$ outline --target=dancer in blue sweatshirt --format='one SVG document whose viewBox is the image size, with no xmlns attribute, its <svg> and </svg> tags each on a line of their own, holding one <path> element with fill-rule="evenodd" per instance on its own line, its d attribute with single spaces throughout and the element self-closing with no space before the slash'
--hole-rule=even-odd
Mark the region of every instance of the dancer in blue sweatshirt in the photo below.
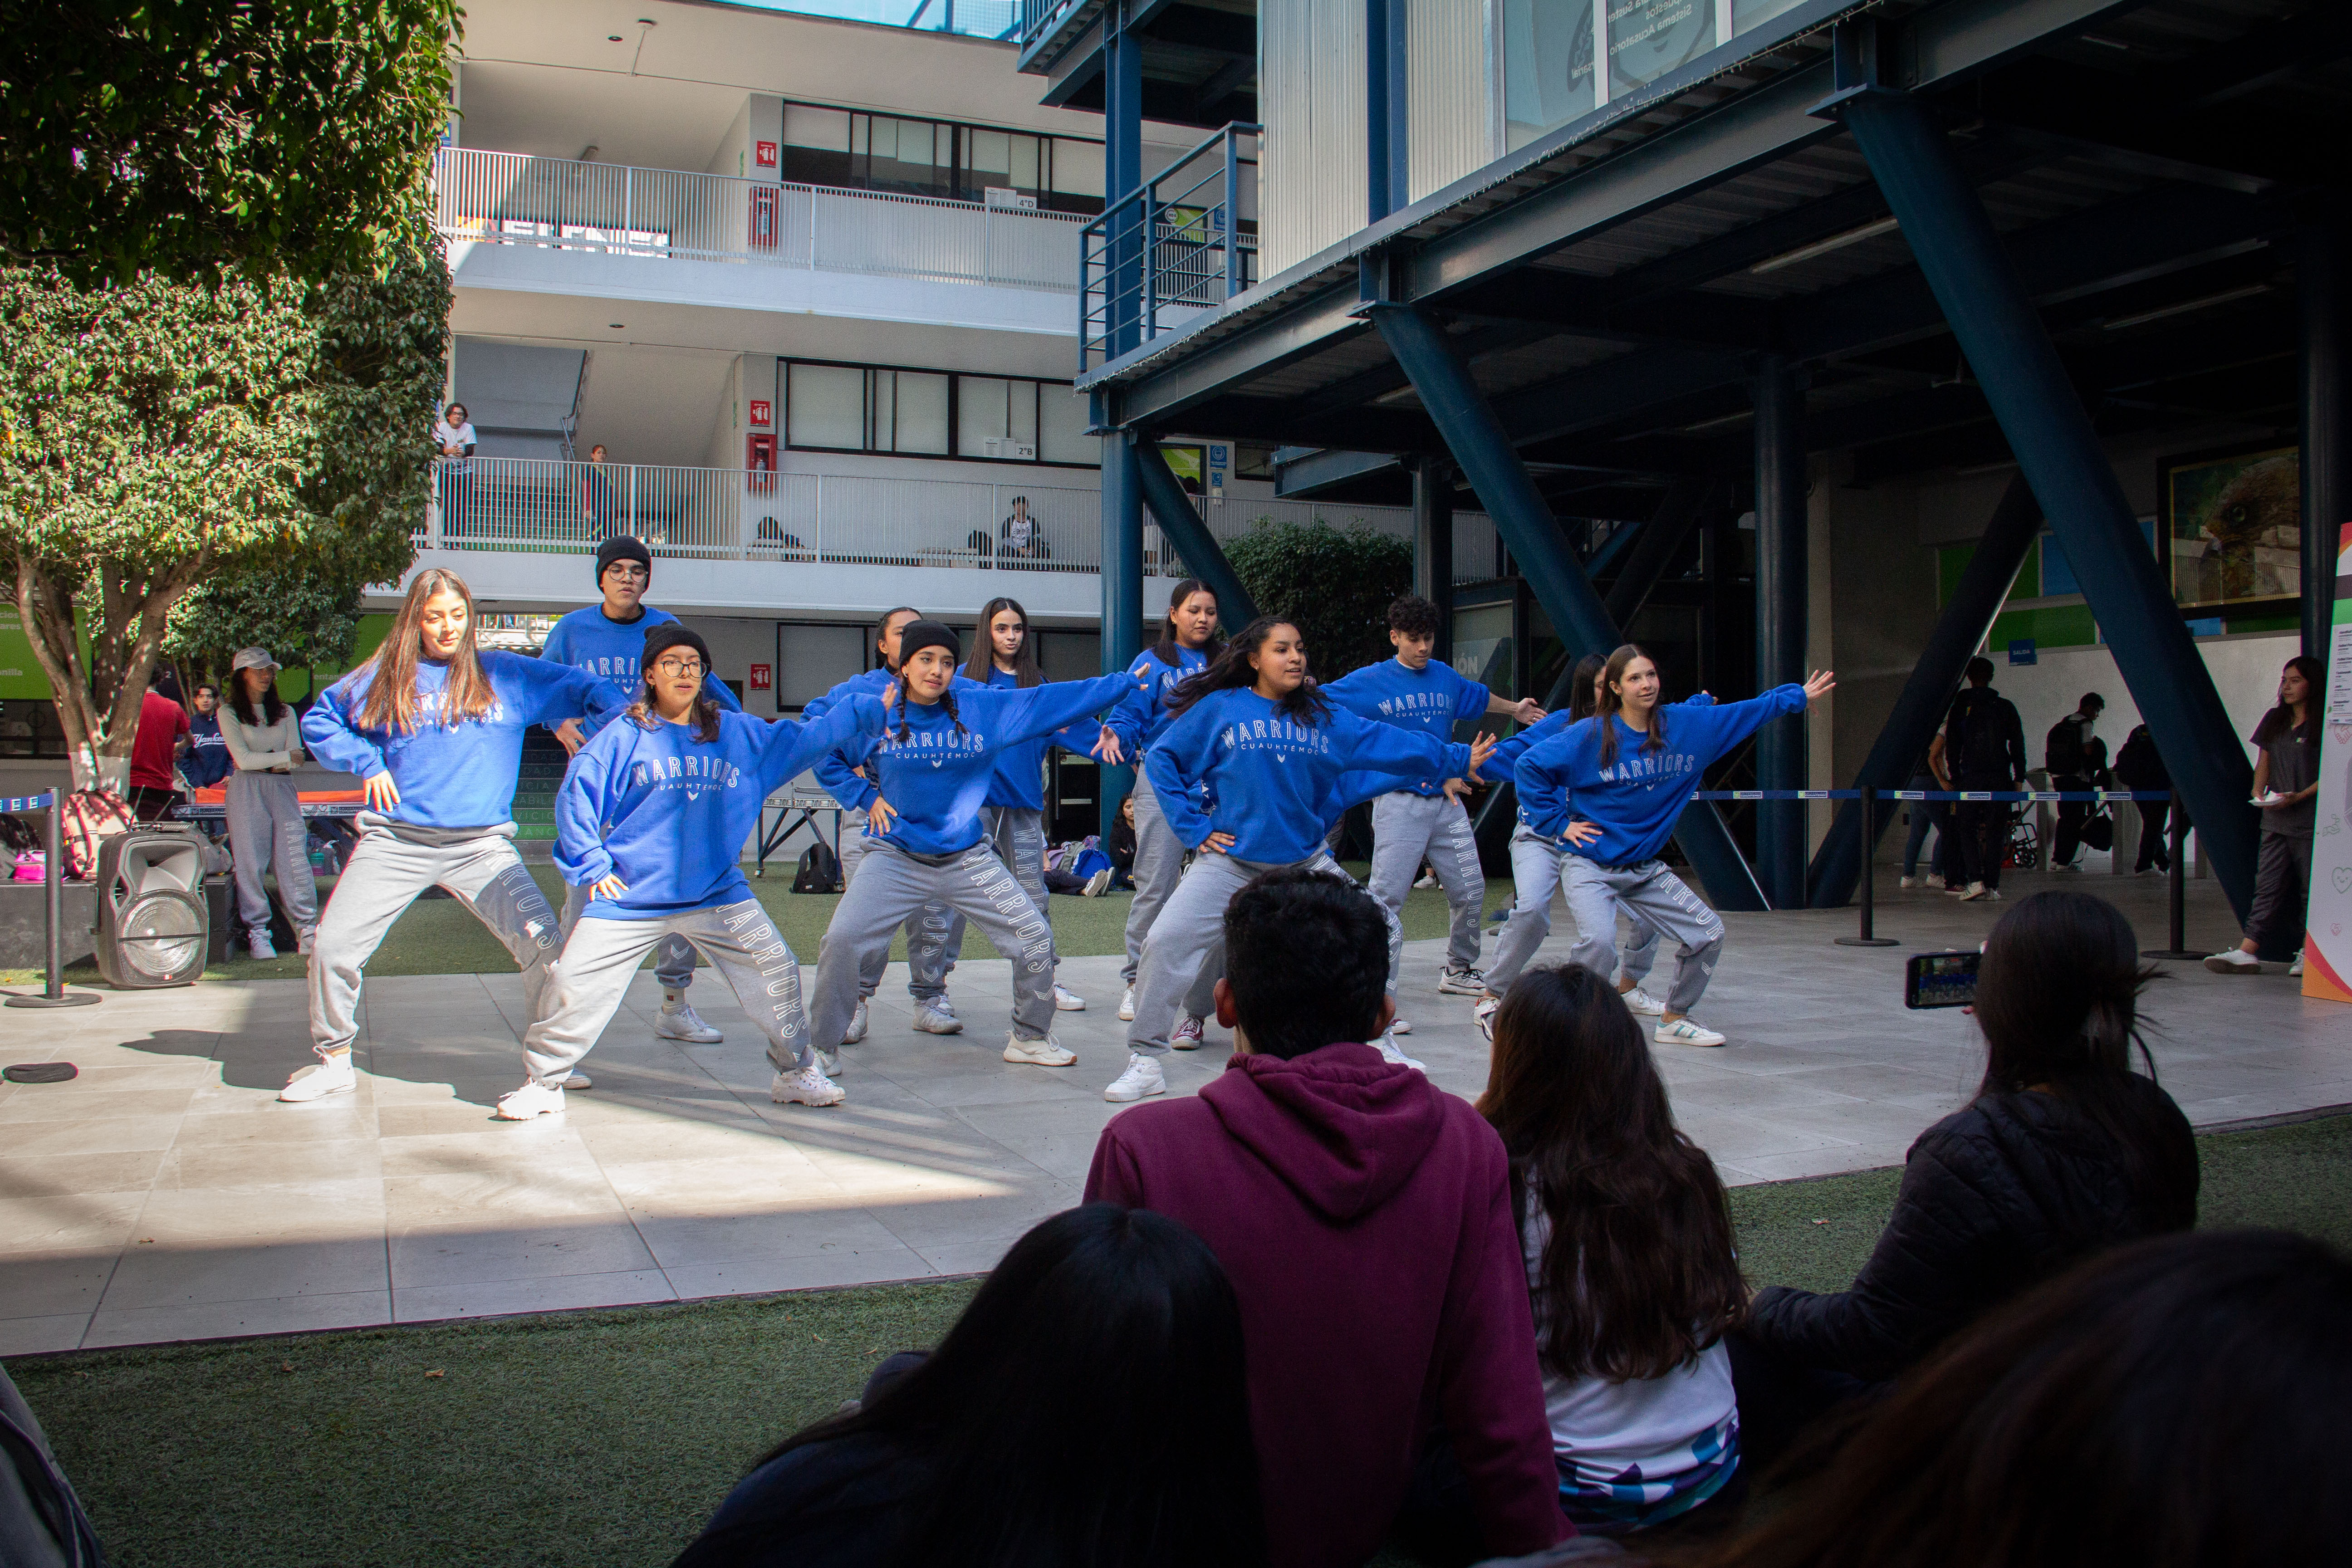
<svg viewBox="0 0 2352 1568">
<path fill-rule="evenodd" d="M 1457 791 L 1467 787 L 1459 781 L 1427 777 L 1391 785 L 1372 802 L 1371 822 L 1374 842 L 1368 889 L 1394 916 L 1400 912 L 1424 858 L 1435 873 L 1451 911 L 1448 952 L 1437 986 L 1439 992 L 1476 996 L 1486 988 L 1478 966 L 1485 881 L 1473 829 Z M 1362 718 L 1395 724 L 1450 740 L 1456 724 L 1496 714 L 1530 727 L 1544 719 L 1544 710 L 1532 699 L 1513 702 L 1433 658 L 1440 622 L 1433 602 L 1410 594 L 1394 601 L 1388 609 L 1389 637 L 1397 657 L 1359 668 L 1321 689 L 1328 698 Z M 1387 989 L 1393 998 L 1401 980 L 1402 924 L 1393 922 Z M 1390 1026 L 1395 1034 L 1410 1034 L 1410 1025 L 1400 1019 Z"/>
<path fill-rule="evenodd" d="M 1130 759 L 1138 771 L 1133 793 L 1136 846 L 1132 874 L 1135 889 L 1125 928 L 1125 955 L 1121 973 L 1125 989 L 1118 1016 L 1124 1021 L 1136 1017 L 1137 983 L 1144 943 L 1156 919 L 1183 874 L 1189 849 L 1170 828 L 1153 791 L 1146 785 L 1142 772 L 1146 755 L 1172 721 L 1168 700 L 1179 684 L 1202 671 L 1223 648 L 1215 636 L 1219 610 L 1214 594 L 1197 579 L 1187 578 L 1175 584 L 1156 643 L 1135 658 L 1128 672 L 1138 683 L 1137 690 L 1110 715 L 1105 726 L 1112 737 L 1098 754 L 1113 765 Z"/>
<path fill-rule="evenodd" d="M 1239 633 L 1203 673 L 1180 686 L 1170 703 L 1176 716 L 1145 759 L 1146 776 L 1171 828 L 1197 856 L 1146 939 L 1127 1068 L 1103 1093 L 1117 1103 L 1166 1092 L 1160 1058 L 1171 1048 L 1176 1007 L 1222 946 L 1223 912 L 1238 889 L 1266 869 L 1304 865 L 1342 875 L 1323 843 L 1344 775 L 1386 774 L 1394 779 L 1478 777 L 1475 768 L 1495 744 L 1490 735 L 1471 745 L 1450 743 L 1429 732 L 1358 718 L 1307 684 L 1305 643 L 1295 624 L 1263 616 Z M 1386 910 L 1392 933 L 1398 917 Z"/>
<path fill-rule="evenodd" d="M 900 631 L 898 700 L 870 760 L 879 793 L 867 810 L 866 853 L 823 938 L 811 1015 L 821 1068 L 832 1073 L 831 1042 L 845 1041 L 863 966 L 877 950 L 885 950 L 898 924 L 928 904 L 941 903 L 982 928 L 998 952 L 1013 959 L 1013 1027 L 1003 1056 L 1006 1061 L 1059 1068 L 1076 1059 L 1053 1039 L 1052 943 L 1046 921 L 986 839 L 981 816 L 998 754 L 1108 708 L 1133 689 L 1125 674 L 1013 689 L 951 687 L 960 647 L 954 632 L 937 623 L 917 620 Z"/>
<path fill-rule="evenodd" d="M 623 533 L 605 540 L 594 557 L 601 601 L 560 617 L 543 644 L 540 657 L 603 676 L 614 685 L 623 703 L 634 701 L 642 683 L 641 655 L 646 636 L 657 626 L 677 624 L 675 616 L 644 604 L 653 562 L 645 542 Z M 665 940 L 656 956 L 656 973 L 663 989 L 663 1002 L 653 1030 L 657 1037 L 696 1044 L 719 1044 L 724 1036 L 699 1018 L 687 999 L 695 967 L 695 950 L 683 937 Z M 705 694 L 723 711 L 740 711 L 740 703 L 730 688 L 712 670 L 705 676 Z M 585 904 L 584 890 L 569 885 L 560 916 L 563 936 L 568 940 Z M 569 752 L 576 754 L 586 742 L 578 715 L 554 727 L 554 732 Z"/>
<path fill-rule="evenodd" d="M 642 647 L 645 679 L 625 721 L 609 723 L 576 757 L 558 797 L 556 862 L 568 885 L 584 894 L 583 910 L 555 965 L 547 1010 L 525 1036 L 527 1081 L 498 1102 L 497 1116 L 515 1121 L 563 1111 L 563 1087 L 613 1016 L 648 951 L 680 939 L 709 959 L 769 1038 L 772 1101 L 827 1107 L 845 1098 L 820 1069 L 809 1043 L 800 993 L 798 960 L 751 892 L 739 865 L 741 846 L 757 826 L 764 797 L 834 746 L 881 731 L 884 705 L 874 696 L 858 696 L 812 722 L 771 721 L 719 708 L 704 685 L 709 653 L 700 636 L 672 621 L 647 632 Z"/>
<path fill-rule="evenodd" d="M 502 942 L 520 966 L 530 1017 L 540 1017 L 549 966 L 560 944 L 558 919 L 513 847 L 512 805 L 525 728 L 584 713 L 593 723 L 618 708 L 619 694 L 607 680 L 571 667 L 498 651 L 477 652 L 471 595 L 457 574 L 436 568 L 418 573 L 383 643 L 366 662 L 323 691 L 302 720 L 303 744 L 320 763 L 361 776 L 368 806 L 355 820 L 361 834 L 318 926 L 309 968 L 310 1030 L 322 1065 L 296 1073 L 279 1099 L 302 1103 L 355 1088 L 351 1056 L 363 966 L 397 917 L 429 886 L 444 887 Z"/>
<path fill-rule="evenodd" d="M 1643 650 L 1628 643 L 1610 655 L 1599 713 L 1532 747 L 1520 757 L 1515 770 L 1523 819 L 1530 833 L 1562 848 L 1565 894 L 1580 936 L 1570 961 L 1602 974 L 1613 962 L 1616 912 L 1621 907 L 1679 942 L 1677 970 L 1653 1038 L 1658 1043 L 1720 1047 L 1726 1038 L 1687 1016 L 1703 994 L 1720 953 L 1724 923 L 1657 858 L 1706 768 L 1772 718 L 1801 712 L 1835 685 L 1830 672 L 1816 672 L 1802 685 L 1784 685 L 1748 701 L 1700 708 L 1661 709 L 1657 667 Z"/>
</svg>

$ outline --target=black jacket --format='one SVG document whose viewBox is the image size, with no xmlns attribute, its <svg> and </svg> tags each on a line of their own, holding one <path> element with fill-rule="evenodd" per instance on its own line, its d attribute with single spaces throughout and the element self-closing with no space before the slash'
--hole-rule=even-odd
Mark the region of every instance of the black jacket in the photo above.
<svg viewBox="0 0 2352 1568">
<path fill-rule="evenodd" d="M 1981 1098 L 1926 1131 L 1910 1149 L 1890 1222 L 1850 1289 L 1831 1295 L 1772 1286 L 1759 1293 L 1751 1307 L 1748 1333 L 1793 1361 L 1874 1382 L 1895 1376 L 1951 1334 L 2022 1291 L 2100 1250 L 2131 1239 L 2189 1228 L 2195 1221 L 2197 1153 L 2189 1123 L 2169 1097 L 2151 1080 L 2134 1075 L 2132 1094 L 2147 1098 L 2144 1124 L 2156 1129 L 2145 1161 L 2154 1173 L 2185 1173 L 2185 1184 L 2163 1184 L 2164 1191 L 2135 1192 L 2121 1149 L 2105 1130 L 2061 1095 L 2031 1091 Z"/>
<path fill-rule="evenodd" d="M 2020 715 L 2014 706 L 1990 687 L 1964 689 L 1954 700 L 1946 726 L 1946 768 L 1955 783 L 1966 788 L 1998 790 L 2013 789 L 2030 770 Z"/>
</svg>

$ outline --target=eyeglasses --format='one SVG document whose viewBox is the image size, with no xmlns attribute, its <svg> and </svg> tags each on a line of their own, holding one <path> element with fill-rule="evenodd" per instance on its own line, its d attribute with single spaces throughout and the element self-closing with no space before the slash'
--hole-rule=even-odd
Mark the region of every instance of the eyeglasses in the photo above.
<svg viewBox="0 0 2352 1568">
<path fill-rule="evenodd" d="M 611 576 L 616 574 L 628 581 L 645 581 L 649 579 L 649 569 L 640 564 L 623 563 L 606 568 L 604 575 Z"/>
<path fill-rule="evenodd" d="M 671 658 L 658 660 L 655 668 L 658 672 L 666 676 L 676 678 L 702 675 L 707 668 L 698 660 L 682 660 Z"/>
</svg>

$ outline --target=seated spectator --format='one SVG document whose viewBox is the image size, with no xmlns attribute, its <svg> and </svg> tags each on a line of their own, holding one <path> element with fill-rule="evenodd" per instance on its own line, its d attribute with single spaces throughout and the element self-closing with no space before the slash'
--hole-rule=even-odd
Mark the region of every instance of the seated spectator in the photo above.
<svg viewBox="0 0 2352 1568">
<path fill-rule="evenodd" d="M 184 799 L 174 774 L 178 759 L 189 750 L 192 728 L 186 710 L 181 704 L 176 682 L 168 671 L 158 671 L 142 698 L 142 706 L 133 736 L 126 801 L 140 823 L 163 820 Z"/>
<path fill-rule="evenodd" d="M 1774 1286 L 1759 1292 L 1732 1348 L 1750 1458 L 1762 1462 L 1820 1409 L 1906 1371 L 1949 1336 L 2021 1292 L 2110 1246 L 2193 1226 L 2200 1178 L 2198 1154 L 2187 1119 L 2158 1085 L 2136 1025 L 2137 996 L 2147 978 L 2129 921 L 2103 899 L 2072 890 L 2038 892 L 2003 915 L 1986 942 L 1973 1012 L 1987 1041 L 1987 1071 L 1972 1103 L 1927 1130 L 1911 1148 L 1890 1221 L 1851 1289 L 1827 1295 Z M 2132 1070 L 2135 1046 L 2147 1076 Z"/>
<path fill-rule="evenodd" d="M 1530 969 L 1513 987 L 1496 1017 L 1488 1090 L 1477 1104 L 1509 1153 L 1562 1507 L 1580 1530 L 1605 1535 L 1657 1526 L 1722 1495 L 1739 1470 L 1739 1425 L 1725 1331 L 1740 1319 L 1748 1296 L 1735 1255 L 1727 1198 L 1709 1157 L 1678 1130 L 1646 1040 L 1613 984 L 1578 966 Z"/>
<path fill-rule="evenodd" d="M 2319 1242 L 2279 1232 L 2234 1231 L 2147 1239 L 2109 1253 L 2032 1290 L 1952 1342 L 1863 1419 L 1783 1506 L 1704 1559 L 1708 1568 L 2078 1568 L 2082 1565 L 2301 1564 L 2342 1562 L 2352 1533 L 2352 1500 L 2338 1446 L 2342 1412 L 2352 1407 L 2352 1261 Z"/>
<path fill-rule="evenodd" d="M 1133 868 L 1137 847 L 1134 799 L 1131 793 L 1121 800 L 1106 848 L 1113 865 L 1112 889 L 1133 890 Z"/>
<path fill-rule="evenodd" d="M 234 769 L 218 716 L 220 699 L 218 689 L 209 683 L 200 683 L 194 690 L 189 749 L 181 761 L 181 774 L 192 788 L 201 789 L 220 786 Z"/>
<path fill-rule="evenodd" d="M 1093 1204 L 1047 1219 L 1013 1246 L 933 1354 L 893 1357 L 869 1382 L 862 1406 L 804 1429 L 774 1448 L 727 1498 L 702 1535 L 677 1559 L 676 1568 L 953 1568 L 1044 1563 L 1070 1568 L 1260 1568 L 1265 1555 L 1235 1294 L 1208 1247 L 1180 1224 L 1157 1215 Z"/>
<path fill-rule="evenodd" d="M 1050 552 L 1043 534 L 1042 525 L 1030 515 L 1028 498 L 1017 495 L 1012 501 L 1010 512 L 1000 523 L 997 556 L 999 564 L 1050 559 Z"/>
<path fill-rule="evenodd" d="M 1223 1075 L 1194 1097 L 1139 1105 L 1110 1122 L 1097 1145 L 1086 1197 L 1150 1208 L 1191 1226 L 1218 1255 L 1240 1300 L 1269 1556 L 1279 1568 L 1356 1568 L 1387 1536 L 1433 1426 L 1444 1428 L 1489 1552 L 1525 1553 L 1565 1535 L 1503 1144 L 1472 1108 L 1374 1048 L 1394 1011 L 1386 993 L 1387 929 L 1381 908 L 1354 882 L 1298 867 L 1261 875 L 1234 897 L 1223 919 L 1227 973 L 1214 991 L 1219 1021 L 1234 1031 L 1234 1054 Z"/>
</svg>

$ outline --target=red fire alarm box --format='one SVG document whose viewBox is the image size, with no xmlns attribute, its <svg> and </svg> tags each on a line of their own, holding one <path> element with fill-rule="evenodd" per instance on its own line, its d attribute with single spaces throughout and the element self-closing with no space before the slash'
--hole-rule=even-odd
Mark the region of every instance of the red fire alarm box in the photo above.
<svg viewBox="0 0 2352 1568">
<path fill-rule="evenodd" d="M 778 161 L 778 142 L 767 141 L 755 142 L 754 160 L 757 166 L 767 168 L 776 167 Z"/>
<path fill-rule="evenodd" d="M 754 492 L 768 493 L 772 491 L 776 453 L 774 434 L 754 432 L 747 435 L 746 468 L 749 472 L 746 488 Z"/>
<path fill-rule="evenodd" d="M 772 401 L 753 399 L 749 402 L 749 423 L 753 426 L 765 426 L 772 423 Z"/>
<path fill-rule="evenodd" d="M 772 186 L 753 186 L 750 192 L 749 242 L 754 247 L 773 248 L 778 245 L 778 216 L 779 188 Z"/>
<path fill-rule="evenodd" d="M 772 689 L 772 665 L 755 663 L 749 667 L 749 689 L 755 691 L 766 691 Z"/>
</svg>

